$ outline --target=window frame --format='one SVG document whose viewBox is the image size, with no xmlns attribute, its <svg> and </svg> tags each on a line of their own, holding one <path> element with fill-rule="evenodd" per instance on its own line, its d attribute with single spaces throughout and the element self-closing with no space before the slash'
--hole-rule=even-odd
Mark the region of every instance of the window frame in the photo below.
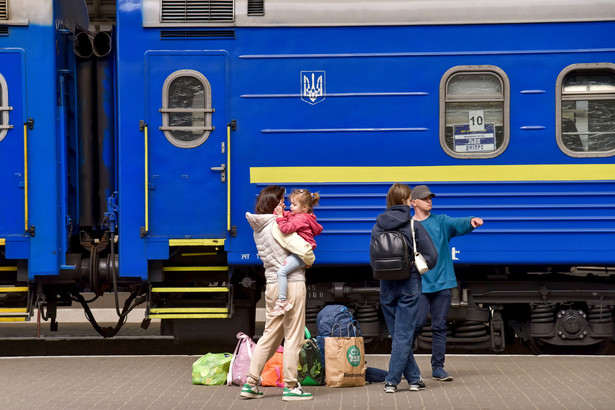
<svg viewBox="0 0 615 410">
<path fill-rule="evenodd" d="M 165 80 L 163 85 L 162 100 L 162 106 L 159 110 L 162 116 L 162 126 L 158 128 L 163 132 L 167 140 L 172 144 L 180 148 L 194 148 L 200 146 L 207 140 L 211 133 L 216 128 L 212 126 L 213 120 L 213 114 L 215 110 L 212 106 L 212 97 L 211 86 L 205 75 L 195 70 L 185 69 L 181 69 L 170 74 Z M 204 108 L 191 108 L 181 109 L 169 107 L 169 92 L 170 86 L 175 79 L 187 76 L 194 77 L 204 85 Z M 191 113 L 203 111 L 204 115 L 204 126 L 197 126 L 175 127 L 169 125 L 171 113 Z M 179 140 L 173 136 L 173 131 L 187 131 L 202 129 L 202 135 L 193 141 L 183 141 Z"/>
<path fill-rule="evenodd" d="M 615 101 L 615 93 L 602 93 L 596 92 L 591 95 L 591 92 L 574 94 L 569 98 L 564 97 L 562 88 L 565 78 L 571 73 L 575 71 L 586 72 L 591 72 L 610 71 L 615 75 L 615 63 L 581 63 L 569 65 L 561 71 L 557 78 L 555 89 L 556 100 L 555 125 L 555 134 L 557 145 L 563 153 L 571 157 L 580 158 L 585 158 L 589 157 L 596 158 L 610 157 L 615 155 L 615 149 L 608 151 L 574 151 L 565 146 L 562 137 L 562 103 L 566 100 L 601 100 L 610 95 Z"/>
<path fill-rule="evenodd" d="M 485 159 L 497 157 L 505 151 L 510 141 L 510 83 L 507 75 L 502 69 L 496 66 L 488 65 L 463 65 L 453 67 L 446 71 L 442 77 L 440 83 L 440 107 L 439 136 L 440 144 L 445 153 L 453 158 L 464 159 Z M 488 153 L 480 153 L 476 152 L 466 153 L 460 153 L 450 149 L 446 143 L 446 125 L 447 103 L 454 103 L 482 102 L 503 102 L 503 107 L 502 124 L 504 128 L 502 145 L 493 151 Z M 457 74 L 488 74 L 496 76 L 500 80 L 502 87 L 502 98 L 496 100 L 487 98 L 483 96 L 469 96 L 465 99 L 455 98 L 453 99 L 447 98 L 447 87 L 451 79 Z"/>
<path fill-rule="evenodd" d="M 0 116 L 2 120 L 0 123 L 0 142 L 7 136 L 8 130 L 13 128 L 13 125 L 9 124 L 9 112 L 14 109 L 8 103 L 9 99 L 8 98 L 9 96 L 7 83 L 4 77 L 0 73 L 0 94 L 2 97 L 1 102 L 5 105 L 0 105 Z"/>
</svg>

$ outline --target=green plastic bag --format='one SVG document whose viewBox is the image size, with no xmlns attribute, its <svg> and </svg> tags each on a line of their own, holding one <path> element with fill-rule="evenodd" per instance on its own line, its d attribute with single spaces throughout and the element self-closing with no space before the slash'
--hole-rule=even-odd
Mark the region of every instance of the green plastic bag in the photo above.
<svg viewBox="0 0 615 410">
<path fill-rule="evenodd" d="M 193 363 L 192 376 L 192 380 L 193 384 L 212 385 L 222 385 L 226 383 L 231 360 L 233 355 L 229 353 L 208 353 Z"/>
</svg>

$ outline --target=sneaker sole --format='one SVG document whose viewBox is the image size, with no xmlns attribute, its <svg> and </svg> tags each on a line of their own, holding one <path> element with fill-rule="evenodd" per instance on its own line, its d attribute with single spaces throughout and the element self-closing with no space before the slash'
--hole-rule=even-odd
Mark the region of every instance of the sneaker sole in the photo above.
<svg viewBox="0 0 615 410">
<path fill-rule="evenodd" d="M 313 396 L 283 396 L 282 399 L 284 401 L 299 401 L 312 400 L 313 398 Z"/>
<path fill-rule="evenodd" d="M 244 397 L 247 399 L 262 399 L 264 395 L 265 394 L 258 394 L 246 391 L 242 391 L 242 392 L 238 394 L 242 397 Z"/>
<path fill-rule="evenodd" d="M 409 390 L 412 391 L 416 391 L 425 390 L 426 388 L 427 387 L 420 388 L 422 387 L 410 387 Z"/>
<path fill-rule="evenodd" d="M 449 376 L 444 378 L 432 377 L 433 380 L 442 381 L 453 381 L 453 377 L 451 376 Z"/>
<path fill-rule="evenodd" d="M 263 398 L 264 395 L 262 394 L 259 395 L 251 393 L 245 392 L 241 392 L 240 395 L 242 397 L 250 399 L 259 399 Z"/>
</svg>

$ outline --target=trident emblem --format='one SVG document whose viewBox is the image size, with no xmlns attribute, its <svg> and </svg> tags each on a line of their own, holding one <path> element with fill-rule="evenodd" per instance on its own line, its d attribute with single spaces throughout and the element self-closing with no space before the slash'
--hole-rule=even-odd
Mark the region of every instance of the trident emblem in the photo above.
<svg viewBox="0 0 615 410">
<path fill-rule="evenodd" d="M 301 96 L 302 100 L 312 105 L 316 104 L 324 100 L 325 96 L 325 71 L 303 71 L 300 73 L 301 81 L 301 87 L 302 91 Z"/>
</svg>

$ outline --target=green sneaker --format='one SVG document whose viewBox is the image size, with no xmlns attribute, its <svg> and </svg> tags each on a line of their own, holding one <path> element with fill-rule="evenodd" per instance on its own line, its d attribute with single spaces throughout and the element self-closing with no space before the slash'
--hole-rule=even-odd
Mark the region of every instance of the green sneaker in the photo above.
<svg viewBox="0 0 615 410">
<path fill-rule="evenodd" d="M 256 398 L 258 399 L 263 398 L 263 392 L 260 391 L 257 386 L 251 386 L 247 383 L 244 383 L 241 390 L 240 396 L 252 399 L 252 398 Z"/>
<path fill-rule="evenodd" d="M 303 391 L 301 385 L 298 383 L 296 387 L 292 389 L 284 388 L 282 400 L 285 401 L 291 401 L 312 400 L 314 396 L 310 393 L 308 393 Z"/>
</svg>

